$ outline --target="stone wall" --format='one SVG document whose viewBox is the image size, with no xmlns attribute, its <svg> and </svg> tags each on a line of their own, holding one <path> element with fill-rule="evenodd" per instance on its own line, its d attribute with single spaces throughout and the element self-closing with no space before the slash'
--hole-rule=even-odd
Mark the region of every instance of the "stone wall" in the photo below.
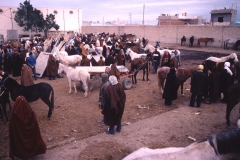
<svg viewBox="0 0 240 160">
<path fill-rule="evenodd" d="M 211 43 L 208 44 L 208 46 L 217 47 L 223 47 L 223 42 L 228 38 L 240 38 L 240 27 L 238 26 L 192 26 L 188 25 L 184 26 L 175 26 L 171 25 L 167 26 L 82 26 L 82 33 L 99 33 L 103 32 L 112 34 L 114 33 L 117 35 L 121 35 L 125 33 L 128 34 L 135 34 L 137 38 L 141 38 L 143 37 L 148 38 L 151 44 L 155 44 L 156 41 L 159 41 L 163 43 L 176 44 L 180 44 L 180 41 L 183 35 L 187 38 L 187 46 L 189 43 L 189 39 L 192 34 L 195 38 L 194 43 L 194 45 L 197 45 L 197 39 L 202 37 L 203 38 L 207 37 L 210 38 L 214 38 L 215 43 L 214 41 L 211 45 Z M 200 45 L 202 46 L 205 44 L 201 43 Z"/>
</svg>

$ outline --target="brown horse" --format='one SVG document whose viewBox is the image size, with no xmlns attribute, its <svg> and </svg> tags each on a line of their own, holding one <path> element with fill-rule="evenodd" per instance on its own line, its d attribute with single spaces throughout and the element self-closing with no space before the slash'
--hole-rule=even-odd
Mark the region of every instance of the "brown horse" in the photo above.
<svg viewBox="0 0 240 160">
<path fill-rule="evenodd" d="M 205 43 L 205 46 L 207 46 L 207 44 L 209 41 L 214 42 L 214 38 L 199 38 L 198 41 L 197 47 L 198 45 L 200 48 L 200 43 L 203 42 Z"/>
<path fill-rule="evenodd" d="M 149 76 L 149 61 L 150 61 L 152 57 L 151 58 L 150 53 L 146 59 L 142 58 L 136 58 L 131 62 L 131 66 L 130 73 L 133 73 L 132 80 L 132 82 L 136 84 L 137 82 L 136 77 L 139 70 L 143 70 L 143 82 L 145 79 L 145 72 L 146 74 L 147 81 L 149 81 L 148 74 Z"/>
<path fill-rule="evenodd" d="M 178 89 L 181 85 L 181 94 L 184 95 L 183 92 L 183 85 L 187 79 L 191 77 L 197 70 L 197 68 L 195 67 L 193 68 L 178 68 L 176 71 L 176 75 L 178 82 Z M 158 76 L 158 86 L 161 91 L 161 93 L 163 93 L 164 83 L 168 73 L 169 73 L 170 69 L 169 67 L 162 67 L 160 68 L 159 68 L 157 72 Z"/>
<path fill-rule="evenodd" d="M 230 114 L 231 112 L 234 107 L 239 103 L 240 99 L 240 83 L 236 83 L 236 84 L 230 86 L 228 89 L 229 100 L 227 104 L 226 115 L 226 120 L 227 126 L 230 126 L 230 118 L 229 120 Z M 240 115 L 240 108 L 239 110 L 239 117 Z M 239 118 L 240 120 L 240 117 Z"/>
</svg>

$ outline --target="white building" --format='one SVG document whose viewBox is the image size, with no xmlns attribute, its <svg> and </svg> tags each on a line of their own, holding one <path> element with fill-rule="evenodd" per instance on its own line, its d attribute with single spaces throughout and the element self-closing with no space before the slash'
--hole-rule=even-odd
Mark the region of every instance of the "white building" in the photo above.
<svg viewBox="0 0 240 160">
<path fill-rule="evenodd" d="M 82 9 L 70 8 L 36 8 L 39 10 L 43 13 L 44 17 L 45 18 L 47 14 L 54 14 L 55 16 L 55 20 L 56 22 L 60 27 L 58 31 L 65 31 L 63 32 L 72 31 L 81 33 L 82 19 Z M 8 6 L 0 6 L 0 35 L 2 34 L 4 37 L 4 42 L 8 39 L 15 39 L 16 34 L 18 39 L 18 35 L 27 34 L 31 36 L 37 33 L 35 32 L 30 32 L 32 31 L 27 32 L 23 32 L 22 28 L 18 26 L 14 19 L 15 15 L 15 11 L 16 12 L 18 7 Z M 9 34 L 13 29 L 14 35 Z"/>
</svg>

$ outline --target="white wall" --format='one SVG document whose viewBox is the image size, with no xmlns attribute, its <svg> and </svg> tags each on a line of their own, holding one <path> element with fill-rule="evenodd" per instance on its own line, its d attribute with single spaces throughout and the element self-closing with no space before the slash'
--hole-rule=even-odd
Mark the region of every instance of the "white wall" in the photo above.
<svg viewBox="0 0 240 160">
<path fill-rule="evenodd" d="M 81 32 L 82 20 L 82 9 L 64 8 L 36 8 L 39 10 L 43 13 L 44 17 L 45 18 L 47 14 L 53 13 L 54 9 L 55 10 L 58 12 L 55 16 L 56 23 L 60 26 L 59 31 L 72 31 Z M 36 32 L 31 33 L 30 31 L 28 32 L 23 32 L 21 27 L 18 26 L 14 19 L 15 14 L 12 12 L 17 10 L 18 7 L 8 6 L 0 6 L 0 10 L 1 8 L 3 11 L 3 13 L 0 13 L 0 34 L 4 34 L 4 38 L 5 42 L 7 38 L 7 30 L 11 30 L 13 28 L 13 29 L 18 31 L 18 34 L 35 34 Z M 12 13 L 12 22 L 11 20 L 11 13 L 9 8 L 11 8 Z M 73 14 L 68 13 L 73 10 Z M 13 21 L 13 26 L 12 28 L 12 23 Z"/>
</svg>

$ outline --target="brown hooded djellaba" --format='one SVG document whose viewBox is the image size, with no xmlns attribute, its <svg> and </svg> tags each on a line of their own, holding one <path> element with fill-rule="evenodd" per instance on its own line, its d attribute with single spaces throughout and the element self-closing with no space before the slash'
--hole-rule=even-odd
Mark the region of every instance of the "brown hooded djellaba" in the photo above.
<svg viewBox="0 0 240 160">
<path fill-rule="evenodd" d="M 29 158 L 33 157 L 37 155 L 46 153 L 46 145 L 43 140 L 41 136 L 40 130 L 35 113 L 34 112 L 26 100 L 23 96 L 18 96 L 14 104 L 13 110 L 11 111 L 9 119 L 9 157 L 12 158 L 16 157 L 19 158 Z"/>
<path fill-rule="evenodd" d="M 21 80 L 21 85 L 26 86 L 34 85 L 34 83 L 32 77 L 32 70 L 28 65 L 24 64 L 22 65 Z"/>
<path fill-rule="evenodd" d="M 104 107 L 102 111 L 102 113 L 104 116 L 104 123 L 109 126 L 114 126 L 118 124 L 121 122 L 122 116 L 124 111 L 126 99 L 126 95 L 123 88 L 120 83 L 115 84 L 117 85 L 108 85 L 105 89 L 103 97 L 104 103 Z"/>
<path fill-rule="evenodd" d="M 57 76 L 58 72 L 58 61 L 54 58 L 52 54 L 49 54 L 48 63 L 46 69 L 46 76 Z"/>
</svg>

